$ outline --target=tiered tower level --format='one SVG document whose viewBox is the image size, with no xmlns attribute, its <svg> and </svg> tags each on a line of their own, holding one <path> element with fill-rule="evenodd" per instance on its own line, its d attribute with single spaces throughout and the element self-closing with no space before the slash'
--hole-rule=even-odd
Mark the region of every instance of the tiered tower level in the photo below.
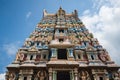
<svg viewBox="0 0 120 80">
<path fill-rule="evenodd" d="M 88 29 L 87 29 L 78 17 L 78 14 L 76 10 L 73 13 L 69 14 L 67 13 L 60 7 L 56 14 L 49 14 L 45 9 L 43 12 L 43 16 L 42 20 L 38 23 L 35 29 L 25 41 L 24 45 L 18 51 L 16 55 L 16 59 L 11 64 L 7 66 L 8 71 L 6 73 L 6 80 L 120 80 L 118 71 L 119 67 L 112 61 L 107 51 L 99 44 L 98 40 L 94 37 L 92 33 L 89 33 Z"/>
</svg>

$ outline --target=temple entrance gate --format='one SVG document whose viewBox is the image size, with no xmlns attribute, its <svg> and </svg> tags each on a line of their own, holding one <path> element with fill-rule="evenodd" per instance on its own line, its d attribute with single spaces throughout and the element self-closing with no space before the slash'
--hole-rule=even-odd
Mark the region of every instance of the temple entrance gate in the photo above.
<svg viewBox="0 0 120 80">
<path fill-rule="evenodd" d="M 68 71 L 57 71 L 57 80 L 70 80 L 70 72 Z"/>
<path fill-rule="evenodd" d="M 74 75 L 73 71 L 67 71 L 69 70 L 63 71 L 58 71 L 60 70 L 57 71 L 53 71 L 53 80 L 74 80 Z"/>
</svg>

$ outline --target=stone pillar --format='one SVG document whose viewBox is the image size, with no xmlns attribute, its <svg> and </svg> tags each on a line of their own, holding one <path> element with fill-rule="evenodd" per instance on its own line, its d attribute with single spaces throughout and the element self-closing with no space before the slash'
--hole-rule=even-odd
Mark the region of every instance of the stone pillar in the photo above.
<svg viewBox="0 0 120 80">
<path fill-rule="evenodd" d="M 73 57 L 73 49 L 72 48 L 68 48 L 69 57 Z"/>
<path fill-rule="evenodd" d="M 52 80 L 52 68 L 49 68 L 49 80 Z"/>
<path fill-rule="evenodd" d="M 56 80 L 56 71 L 53 71 L 53 80 Z"/>
<path fill-rule="evenodd" d="M 104 69 L 105 75 L 104 76 L 105 80 L 109 80 L 109 72 L 108 74 L 107 70 Z"/>
<path fill-rule="evenodd" d="M 43 55 L 42 53 L 40 59 L 42 60 L 43 59 Z"/>
<path fill-rule="evenodd" d="M 74 70 L 74 77 L 75 75 L 74 80 L 78 80 L 78 69 L 76 67 Z"/>
<path fill-rule="evenodd" d="M 23 80 L 25 78 L 21 75 L 20 75 L 18 80 Z"/>
<path fill-rule="evenodd" d="M 56 48 L 52 48 L 51 50 L 52 54 L 51 56 L 51 60 L 56 60 L 57 58 L 57 49 Z"/>
<path fill-rule="evenodd" d="M 57 55 L 57 49 L 55 48 L 53 48 L 51 49 L 52 53 L 52 57 L 56 57 Z"/>
<path fill-rule="evenodd" d="M 70 80 L 74 80 L 74 71 L 72 71 L 74 70 L 70 71 Z"/>
<path fill-rule="evenodd" d="M 53 49 L 55 50 L 54 56 L 55 55 L 56 58 L 57 56 L 57 49 Z"/>
<path fill-rule="evenodd" d="M 85 59 L 83 57 L 83 52 L 81 55 L 81 60 Z"/>
<path fill-rule="evenodd" d="M 94 80 L 97 80 L 97 74 L 94 74 L 93 76 Z"/>
<path fill-rule="evenodd" d="M 95 59 L 98 60 L 99 60 L 97 53 L 96 51 L 95 53 L 97 54 L 93 54 L 95 55 Z"/>
<path fill-rule="evenodd" d="M 36 59 L 36 55 L 34 54 L 33 56 L 33 60 L 35 60 Z"/>
<path fill-rule="evenodd" d="M 69 55 L 68 60 L 74 60 L 73 56 L 74 58 L 73 53 L 73 49 L 71 48 L 69 48 L 67 49 L 68 53 L 68 57 Z"/>
<path fill-rule="evenodd" d="M 77 60 L 78 58 L 78 54 L 75 54 L 76 58 Z"/>
<path fill-rule="evenodd" d="M 27 55 L 27 58 L 25 59 L 30 60 L 30 55 Z"/>
<path fill-rule="evenodd" d="M 104 79 L 109 80 L 109 76 L 110 75 L 106 74 L 106 78 Z"/>
<path fill-rule="evenodd" d="M 31 80 L 32 76 L 30 74 L 27 78 L 27 80 Z"/>
<path fill-rule="evenodd" d="M 87 52 L 88 61 L 89 60 L 91 60 L 90 54 L 91 56 L 91 54 Z"/>
</svg>

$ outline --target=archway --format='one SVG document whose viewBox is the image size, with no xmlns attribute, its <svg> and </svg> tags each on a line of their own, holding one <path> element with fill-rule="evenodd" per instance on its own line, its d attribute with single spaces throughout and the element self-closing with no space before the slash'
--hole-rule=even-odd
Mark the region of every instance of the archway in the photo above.
<svg viewBox="0 0 120 80">
<path fill-rule="evenodd" d="M 70 80 L 70 72 L 68 71 L 58 71 L 57 74 L 57 80 Z"/>
</svg>

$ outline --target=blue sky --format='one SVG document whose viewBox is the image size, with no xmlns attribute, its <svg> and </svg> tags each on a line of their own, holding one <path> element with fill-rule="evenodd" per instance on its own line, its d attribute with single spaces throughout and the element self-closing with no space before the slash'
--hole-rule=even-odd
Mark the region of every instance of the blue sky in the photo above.
<svg viewBox="0 0 120 80">
<path fill-rule="evenodd" d="M 15 59 L 15 55 L 18 48 L 20 48 L 23 44 L 24 41 L 30 34 L 35 28 L 35 27 L 40 20 L 41 20 L 43 13 L 43 9 L 46 9 L 48 13 L 56 13 L 60 6 L 68 13 L 70 13 L 74 11 L 75 9 L 78 10 L 79 16 L 83 22 L 89 30 L 89 31 L 93 33 L 96 38 L 98 38 L 98 39 L 103 46 L 105 48 L 106 48 L 112 57 L 113 61 L 114 59 L 117 64 L 120 64 L 120 60 L 118 59 L 116 55 L 120 55 L 119 53 L 120 47 L 118 44 L 120 44 L 120 36 L 119 38 L 120 30 L 120 25 L 119 20 L 120 22 L 120 15 L 119 17 L 120 11 L 120 0 L 0 0 L 0 37 L 1 35 L 0 42 L 0 77 L 6 71 L 5 67 L 9 64 Z"/>
<path fill-rule="evenodd" d="M 49 12 L 47 13 L 56 13 L 60 6 L 64 9 L 69 13 L 71 13 L 76 9 L 81 13 L 86 9 L 87 9 L 92 6 L 92 3 L 88 0 L 86 2 L 83 0 L 69 0 L 71 1 L 65 0 L 32 0 L 0 0 L 0 37 L 1 35 L 0 42 L 0 58 L 1 56 L 0 61 L 2 61 L 2 63 L 0 63 L 0 73 L 6 72 L 5 71 L 5 66 L 9 64 L 12 60 L 14 60 L 15 55 L 14 52 L 16 51 L 11 51 L 9 55 L 9 53 L 7 53 L 6 49 L 3 49 L 7 46 L 8 48 L 10 45 L 18 48 L 18 46 L 21 47 L 24 41 L 35 28 L 35 27 L 40 20 L 41 20 L 43 13 L 43 9 L 45 9 Z M 90 3 L 88 4 L 86 6 L 86 3 Z"/>
</svg>

